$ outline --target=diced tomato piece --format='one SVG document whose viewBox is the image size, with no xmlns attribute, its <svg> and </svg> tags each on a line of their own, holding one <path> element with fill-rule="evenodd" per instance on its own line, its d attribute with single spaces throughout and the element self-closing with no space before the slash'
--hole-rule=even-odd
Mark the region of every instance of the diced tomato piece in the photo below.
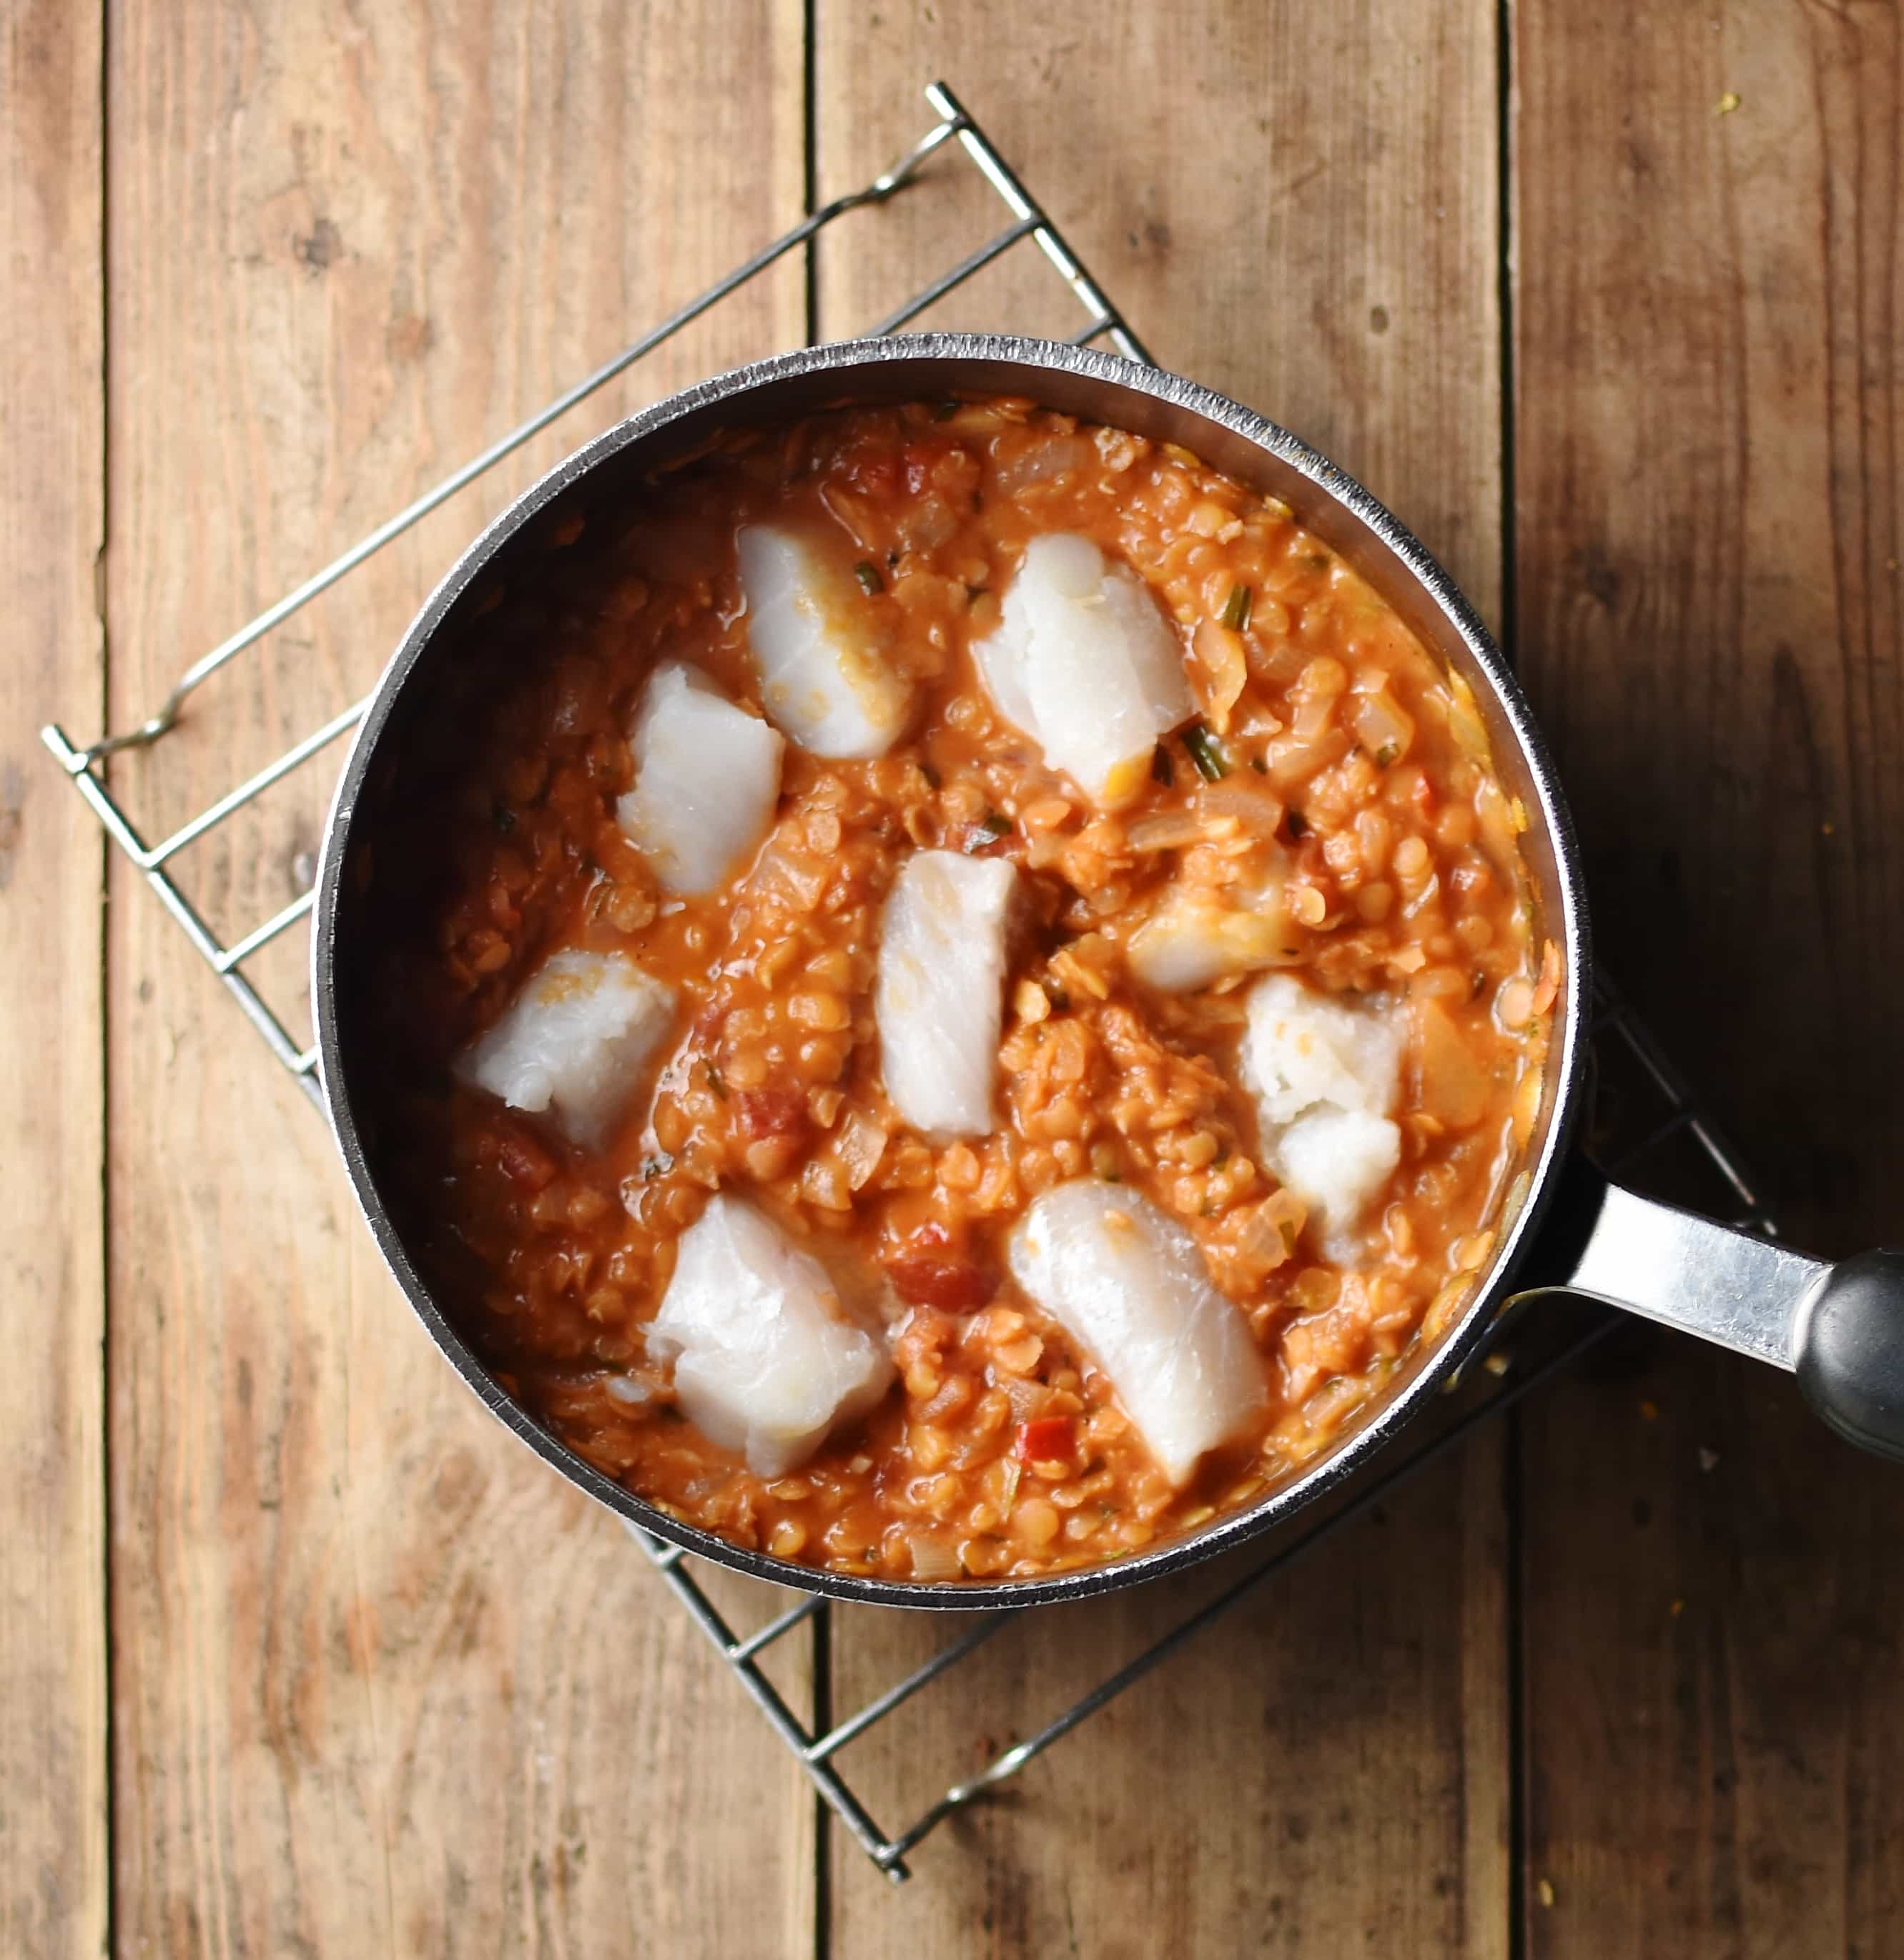
<svg viewBox="0 0 1904 1960">
<path fill-rule="evenodd" d="M 734 1098 L 739 1128 L 749 1136 L 761 1138 L 797 1134 L 804 1127 L 807 1119 L 804 1099 L 798 1092 L 782 1089 L 762 1089 L 739 1091 Z"/>
<path fill-rule="evenodd" d="M 908 1304 L 952 1312 L 972 1312 L 989 1303 L 997 1295 L 999 1278 L 991 1265 L 966 1255 L 965 1233 L 955 1239 L 941 1221 L 930 1219 L 917 1227 L 881 1257 L 896 1290 Z"/>
<path fill-rule="evenodd" d="M 899 487 L 902 466 L 900 455 L 890 447 L 862 451 L 851 457 L 847 473 L 853 487 L 866 495 L 877 498 L 890 497 Z"/>
<path fill-rule="evenodd" d="M 542 1191 L 554 1179 L 558 1166 L 555 1159 L 538 1143 L 521 1131 L 511 1129 L 499 1132 L 497 1140 L 497 1157 L 501 1167 L 513 1182 L 532 1195 Z"/>
<path fill-rule="evenodd" d="M 1074 1421 L 1070 1416 L 1041 1417 L 1022 1425 L 1016 1443 L 1016 1455 L 1022 1462 L 1031 1462 L 1069 1459 L 1076 1453 Z"/>
<path fill-rule="evenodd" d="M 997 1290 L 997 1277 L 989 1268 L 973 1261 L 910 1253 L 887 1261 L 886 1268 L 896 1291 L 907 1303 L 951 1311 L 974 1311 L 990 1303 Z"/>
</svg>

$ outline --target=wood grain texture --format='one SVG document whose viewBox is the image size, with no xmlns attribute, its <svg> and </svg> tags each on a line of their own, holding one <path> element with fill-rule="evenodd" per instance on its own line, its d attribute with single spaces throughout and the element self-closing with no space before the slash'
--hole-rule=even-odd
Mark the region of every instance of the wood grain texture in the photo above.
<svg viewBox="0 0 1904 1960">
<path fill-rule="evenodd" d="M 1758 1141 L 1787 1229 L 1799 1242 L 1845 1252 L 1896 1233 L 1904 1168 L 1904 1052 L 1893 1031 L 1904 941 L 1904 35 L 1891 6 L 1815 8 L 1743 0 L 1711 10 L 1527 9 L 1518 24 L 1518 620 L 1524 671 L 1559 753 L 1585 839 L 1602 950 L 1660 1034 L 1737 1133 Z"/>
<path fill-rule="evenodd" d="M 0 1951 L 46 1960 L 91 1960 L 104 1949 L 109 1917 L 100 1178 L 103 1114 L 99 836 L 35 737 L 48 719 L 91 726 L 101 711 L 103 648 L 93 577 L 104 536 L 99 40 L 97 18 L 49 1 L 11 8 L 0 29 L 0 584 L 9 606 L 6 684 L 0 698 L 0 1135 L 7 1143 L 0 1192 L 0 1293 L 5 1304 L 8 1357 L 0 1380 Z"/>
<path fill-rule="evenodd" d="M 863 178 L 918 133 L 916 86 L 933 74 L 949 78 L 1162 359 L 1278 416 L 1356 473 L 1420 530 L 1489 613 L 1499 604 L 1501 510 L 1495 14 L 1490 6 L 1309 5 L 1073 10 L 1050 5 L 863 10 L 819 0 L 815 67 L 818 173 L 822 194 Z M 896 1898 L 836 1838 L 831 1952 L 847 1960 L 873 1955 L 1505 1953 L 1508 1918 L 1506 1618 L 1499 1440 L 1490 1435 L 1411 1491 L 1382 1525 L 1353 1529 L 1035 1765 L 1009 1794 L 920 1847 L 913 1884 Z M 1175 1589 L 1158 1588 L 1022 1624 L 850 1755 L 847 1765 L 895 1827 L 1005 1742 L 1050 1719 L 1184 1605 Z M 828 239 L 819 256 L 822 330 L 847 332 L 880 315 L 1001 220 L 963 166 L 947 159 L 904 209 L 862 215 L 857 240 Z M 1025 247 L 933 311 L 932 323 L 1075 331 L 1080 317 L 1053 273 Z M 842 1713 L 906 1670 L 946 1629 L 847 1612 L 835 1632 L 834 1692 Z"/>
<path fill-rule="evenodd" d="M 1899 591 L 1904 295 L 1904 43 L 1894 8 L 1736 2 L 1709 8 L 1521 8 L 1516 18 L 1518 632 L 1523 667 L 1558 749 L 1585 839 L 1604 952 L 1761 1163 L 1772 1205 L 1798 1240 L 1838 1251 L 1899 1233 L 1904 1061 L 1893 1029 L 1904 934 L 1904 651 Z M 1627 1372 L 1569 1386 L 1527 1430 L 1525 1619 L 1531 1955 L 1880 1955 L 1897 1952 L 1904 1914 L 1904 1818 L 1892 1766 L 1904 1741 L 1899 1479 L 1830 1440 L 1783 1380 L 1658 1335 L 1639 1343 Z"/>
<path fill-rule="evenodd" d="M 123 1955 L 555 1955 L 808 1951 L 812 1911 L 812 1806 L 790 1763 L 621 1532 L 482 1416 L 377 1267 L 317 1122 L 145 894 L 116 874 L 110 943 L 113 1570 L 118 1949 Z M 170 6 L 118 8 L 110 28 L 110 618 L 116 721 L 145 710 L 187 659 L 798 215 L 803 188 L 799 11 L 761 8 L 730 34 L 691 34 L 662 6 Z M 804 282 L 790 264 L 670 358 L 570 421 L 205 689 L 180 734 L 118 778 L 150 823 L 175 819 L 364 689 L 419 597 L 489 508 L 633 399 L 800 335 Z M 185 884 L 228 932 L 264 918 L 306 879 L 335 756 L 182 863 Z M 297 948 L 266 971 L 286 1013 L 302 1011 Z"/>
<path fill-rule="evenodd" d="M 1502 1444 L 1489 1435 L 1227 1621 L 917 1854 L 895 1895 L 831 1833 L 827 1889 L 804 1784 L 618 1529 L 511 1446 L 475 1409 L 368 1257 L 303 1102 L 145 896 L 114 867 L 106 953 L 109 1262 L 100 1220 L 100 944 L 97 837 L 30 741 L 49 716 L 87 733 L 102 711 L 94 564 L 104 537 L 113 721 L 124 723 L 197 651 L 783 225 L 802 196 L 803 20 L 797 5 L 726 9 L 719 29 L 661 4 L 510 8 L 467 0 L 87 11 L 22 3 L 0 24 L 0 545 L 16 625 L 0 733 L 0 1122 L 13 1363 L 0 1392 L 0 1950 L 57 1959 L 114 1954 L 1502 1954 L 1509 1950 L 1508 1761 L 1526 1764 L 1525 1925 L 1534 1960 L 1885 1954 L 1904 1923 L 1904 1491 L 1826 1437 L 1784 1383 L 1658 1335 L 1542 1401 L 1521 1426 L 1521 1564 L 1505 1551 Z M 1731 0 L 1692 11 L 1514 9 L 1515 631 L 1588 846 L 1608 961 L 1766 1171 L 1794 1235 L 1834 1249 L 1897 1233 L 1904 1060 L 1891 1032 L 1904 930 L 1899 335 L 1904 39 L 1893 8 Z M 1495 9 L 1397 1 L 937 9 L 817 0 L 815 171 L 822 194 L 862 180 L 920 133 L 919 84 L 942 73 L 1044 196 L 1159 355 L 1286 421 L 1403 514 L 1492 616 L 1501 600 Z M 621 409 L 697 374 L 802 336 L 805 297 L 793 264 L 302 616 L 196 704 L 185 730 L 115 782 L 154 835 L 361 689 L 429 583 L 488 510 Z M 1028 1731 L 1215 1581 L 1051 1615 L 1009 1635 L 845 1756 L 893 1826 Z M 994 228 L 999 209 L 962 165 L 942 158 L 903 206 L 855 215 L 818 254 L 822 329 L 862 327 Z M 329 762 L 181 868 L 216 924 L 242 930 L 308 875 Z M 1022 248 L 932 318 L 1070 332 L 1070 298 Z M 920 1618 L 840 1615 L 835 1712 L 892 1680 L 949 1630 Z M 115 1775 L 108 1843 L 104 1497 L 111 1496 Z M 301 1033 L 301 946 L 259 963 L 270 995 Z M 1510 1587 L 1521 1600 L 1524 1729 L 1505 1687 Z M 102 1468 L 100 1338 L 110 1288 L 110 1465 Z"/>
</svg>

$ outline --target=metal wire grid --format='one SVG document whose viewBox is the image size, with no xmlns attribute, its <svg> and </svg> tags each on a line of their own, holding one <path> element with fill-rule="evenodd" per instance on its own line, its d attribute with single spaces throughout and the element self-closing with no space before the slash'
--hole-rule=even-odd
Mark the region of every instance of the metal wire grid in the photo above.
<svg viewBox="0 0 1904 1960">
<path fill-rule="evenodd" d="M 369 698 L 349 705 L 157 842 L 149 844 L 109 786 L 105 764 L 116 752 L 156 745 L 176 726 L 185 702 L 210 677 L 488 470 L 765 270 L 855 208 L 885 202 L 913 181 L 927 159 L 949 145 L 976 168 L 1006 209 L 1006 227 L 930 281 L 870 331 L 895 332 L 1025 240 L 1032 240 L 1086 313 L 1073 342 L 1105 341 L 1127 358 L 1149 363 L 1151 357 L 1107 294 L 952 91 L 936 81 L 924 93 L 937 119 L 911 149 L 873 181 L 820 207 L 421 496 L 192 663 L 157 711 L 133 727 L 77 747 L 56 724 L 43 728 L 41 738 L 84 801 L 285 1068 L 321 1107 L 315 1045 L 300 1045 L 246 975 L 245 963 L 309 915 L 313 888 L 227 945 L 173 879 L 173 861 L 357 725 Z M 803 1623 L 814 1623 L 815 1707 L 824 1708 L 829 1602 L 806 1596 L 745 1635 L 736 1632 L 703 1587 L 687 1554 L 631 1526 L 631 1535 L 745 1688 L 829 1806 L 877 1867 L 897 1883 L 909 1876 L 907 1853 L 949 1816 L 1007 1780 L 1331 1532 L 1455 1446 L 1470 1430 L 1569 1365 L 1620 1320 L 1597 1312 L 1533 1359 L 1510 1363 L 1499 1340 L 1426 1437 L 1378 1462 L 1328 1516 L 1298 1529 L 1038 1729 L 998 1754 L 977 1776 L 952 1785 L 896 1834 L 882 1831 L 835 1764 L 845 1748 L 1001 1631 L 1023 1608 L 980 1616 L 914 1671 L 824 1730 L 803 1724 L 761 1668 L 761 1656 Z M 1644 1029 L 1602 982 L 1594 1029 L 1596 1058 L 1625 1068 L 1653 1106 L 1635 1133 L 1604 1151 L 1610 1169 L 1644 1181 L 1648 1166 L 1674 1146 L 1690 1147 L 1739 1225 L 1769 1233 L 1772 1228 L 1742 1167 Z"/>
</svg>

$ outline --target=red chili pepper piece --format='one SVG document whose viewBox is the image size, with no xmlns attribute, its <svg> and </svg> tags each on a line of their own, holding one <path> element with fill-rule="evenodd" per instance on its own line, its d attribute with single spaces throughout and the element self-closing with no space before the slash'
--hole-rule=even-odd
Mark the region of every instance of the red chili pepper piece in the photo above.
<svg viewBox="0 0 1904 1960">
<path fill-rule="evenodd" d="M 1031 1462 L 1068 1459 L 1076 1453 L 1074 1419 L 1068 1416 L 1038 1418 L 1021 1426 L 1017 1440 L 1016 1454 L 1022 1462 Z"/>
</svg>

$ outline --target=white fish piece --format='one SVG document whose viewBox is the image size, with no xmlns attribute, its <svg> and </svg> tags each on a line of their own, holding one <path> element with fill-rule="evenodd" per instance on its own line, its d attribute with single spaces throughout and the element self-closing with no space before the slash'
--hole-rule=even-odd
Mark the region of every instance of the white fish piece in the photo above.
<svg viewBox="0 0 1904 1960">
<path fill-rule="evenodd" d="M 705 893 L 723 884 L 757 848 L 772 819 L 778 796 L 785 740 L 777 729 L 732 703 L 704 674 L 681 662 L 670 662 L 656 669 L 645 689 L 631 734 L 636 774 L 633 787 L 618 800 L 616 814 L 621 831 L 645 858 L 663 889 L 677 896 Z"/>
<path fill-rule="evenodd" d="M 737 535 L 738 565 L 746 602 L 749 643 L 768 717 L 792 740 L 812 754 L 836 759 L 871 759 L 884 754 L 901 735 L 912 717 L 914 689 L 882 657 L 853 615 L 862 594 L 845 592 L 809 544 L 790 532 L 766 526 L 749 526 Z"/>
<path fill-rule="evenodd" d="M 1127 1188 L 1086 1178 L 1054 1188 L 1035 1200 L 1008 1240 L 1009 1269 L 1023 1292 L 1078 1342 L 1105 1371 L 1151 1453 L 1175 1485 L 1186 1483 L 1203 1455 L 1242 1430 L 1266 1400 L 1264 1371 L 1241 1314 L 1212 1284 L 1197 1246 L 1184 1228 L 1145 1197 Z"/>
<path fill-rule="evenodd" d="M 884 1344 L 846 1316 L 838 1291 L 821 1263 L 756 1207 L 727 1194 L 717 1194 L 678 1242 L 675 1268 L 646 1340 L 650 1357 L 663 1364 L 672 1360 L 675 1390 L 683 1413 L 715 1444 L 743 1452 L 752 1472 L 767 1478 L 785 1474 L 806 1460 L 834 1427 L 873 1406 L 895 1373 Z"/>
<path fill-rule="evenodd" d="M 1257 982 L 1249 992 L 1240 1073 L 1258 1102 L 1264 1158 L 1282 1183 L 1303 1200 L 1327 1252 L 1340 1260 L 1356 1256 L 1356 1229 L 1400 1162 L 1400 1132 L 1391 1115 L 1398 1099 L 1407 1036 L 1401 1014 L 1391 1004 L 1346 1001 L 1318 993 L 1292 975 L 1273 973 Z"/>
<path fill-rule="evenodd" d="M 1279 887 L 1266 890 L 1247 908 L 1223 905 L 1205 893 L 1174 892 L 1133 933 L 1127 948 L 1127 959 L 1134 976 L 1146 984 L 1167 993 L 1194 991 L 1223 978 L 1251 972 L 1299 956 L 1307 937 L 1290 918 Z"/>
<path fill-rule="evenodd" d="M 1401 1015 L 1387 1005 L 1346 1001 L 1321 993 L 1291 975 L 1273 973 L 1257 982 L 1249 991 L 1241 1065 L 1267 1123 L 1285 1124 L 1319 1102 L 1384 1116 L 1392 1109 L 1399 1095 L 1407 1032 Z"/>
<path fill-rule="evenodd" d="M 1338 1236 L 1351 1231 L 1399 1165 L 1401 1133 L 1396 1122 L 1384 1116 L 1320 1103 L 1284 1128 L 1269 1151 L 1271 1166 L 1282 1183 L 1304 1202 L 1328 1248 L 1353 1252 L 1353 1241 Z"/>
<path fill-rule="evenodd" d="M 459 1078 L 527 1112 L 547 1112 L 568 1139 L 586 1150 L 605 1145 L 638 1084 L 640 1076 L 672 1024 L 675 994 L 621 953 L 573 950 L 555 953 L 523 986 L 499 1020 L 459 1057 L 454 1071 Z"/>
<path fill-rule="evenodd" d="M 1142 581 L 1127 566 L 1111 562 L 1089 539 L 1057 533 L 1031 540 L 1004 599 L 999 627 L 973 650 L 981 676 L 1000 711 L 1039 743 L 1050 765 L 1069 775 L 1087 797 L 1101 807 L 1117 807 L 1133 799 L 1147 781 L 1156 742 L 1197 711 L 1178 638 Z"/>
<path fill-rule="evenodd" d="M 1009 915 L 1018 880 L 1010 862 L 930 849 L 914 853 L 901 868 L 883 907 L 875 1004 L 885 1087 L 902 1118 L 915 1130 L 937 1138 L 987 1134 L 993 1128 Z"/>
</svg>

